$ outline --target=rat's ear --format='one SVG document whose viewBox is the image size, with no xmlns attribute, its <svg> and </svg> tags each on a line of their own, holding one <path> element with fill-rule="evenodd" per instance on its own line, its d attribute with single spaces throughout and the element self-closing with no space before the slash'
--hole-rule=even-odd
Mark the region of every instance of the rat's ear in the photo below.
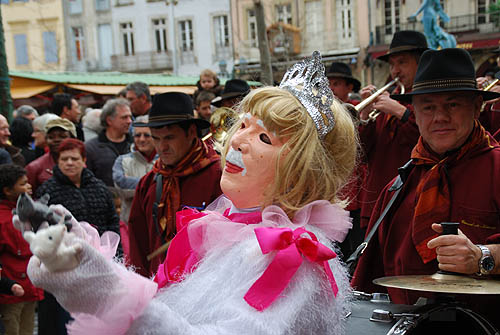
<svg viewBox="0 0 500 335">
<path fill-rule="evenodd" d="M 24 232 L 23 236 L 26 241 L 31 244 L 31 243 L 35 238 L 35 233 L 34 233 L 31 231 L 28 231 Z"/>
<path fill-rule="evenodd" d="M 46 205 L 48 205 L 50 199 L 50 195 L 47 193 L 43 195 L 38 201 Z"/>
</svg>

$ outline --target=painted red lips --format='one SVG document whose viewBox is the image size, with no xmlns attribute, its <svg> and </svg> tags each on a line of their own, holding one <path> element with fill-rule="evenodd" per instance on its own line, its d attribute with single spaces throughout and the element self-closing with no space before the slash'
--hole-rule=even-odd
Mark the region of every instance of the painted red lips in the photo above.
<svg viewBox="0 0 500 335">
<path fill-rule="evenodd" d="M 239 173 L 243 171 L 243 168 L 240 167 L 227 161 L 226 160 L 225 171 L 229 173 L 235 173 L 233 174 Z"/>
</svg>

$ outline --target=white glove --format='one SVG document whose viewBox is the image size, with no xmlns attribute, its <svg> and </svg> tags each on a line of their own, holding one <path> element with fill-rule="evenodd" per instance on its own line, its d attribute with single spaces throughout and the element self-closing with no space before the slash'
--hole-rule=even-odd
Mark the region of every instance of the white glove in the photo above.
<svg viewBox="0 0 500 335">
<path fill-rule="evenodd" d="M 42 267 L 39 259 L 35 255 L 29 261 L 27 272 L 30 279 L 35 286 L 42 288 L 53 294 L 61 305 L 71 313 L 81 312 L 95 315 L 100 313 L 106 309 L 107 303 L 113 301 L 115 296 L 119 294 L 117 287 L 120 278 L 113 269 L 112 263 L 108 260 L 97 250 L 81 239 L 76 237 L 72 234 L 67 234 L 65 245 L 71 245 L 80 244 L 82 249 L 77 256 L 81 263 L 74 269 L 69 271 L 55 272 L 49 272 L 45 266 Z"/>
</svg>

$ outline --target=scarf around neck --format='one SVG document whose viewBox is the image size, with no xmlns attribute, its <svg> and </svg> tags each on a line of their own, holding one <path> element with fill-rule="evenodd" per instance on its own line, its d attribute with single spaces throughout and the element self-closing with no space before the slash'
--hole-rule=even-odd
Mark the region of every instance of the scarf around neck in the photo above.
<svg viewBox="0 0 500 335">
<path fill-rule="evenodd" d="M 198 138 L 197 138 L 189 152 L 174 166 L 168 166 L 162 163 L 161 159 L 158 159 L 153 166 L 154 173 L 162 175 L 163 179 L 162 194 L 159 206 L 159 223 L 163 233 L 167 242 L 172 239 L 176 232 L 175 213 L 179 210 L 181 197 L 180 192 L 179 178 L 188 176 L 196 173 L 214 162 L 219 161 L 219 156 L 214 150 L 210 148 Z"/>
<path fill-rule="evenodd" d="M 475 121 L 473 131 L 466 142 L 458 149 L 451 152 L 443 157 L 440 157 L 426 147 L 421 136 L 411 155 L 413 164 L 430 167 L 420 180 L 417 186 L 416 193 L 416 205 L 412 222 L 412 240 L 423 262 L 427 263 L 436 258 L 436 250 L 427 248 L 427 242 L 438 236 L 431 228 L 432 223 L 446 222 L 450 220 L 450 210 L 451 206 L 450 191 L 450 182 L 447 170 L 457 165 L 462 161 L 481 153 L 491 150 L 499 145 L 486 131 L 476 119 Z"/>
</svg>

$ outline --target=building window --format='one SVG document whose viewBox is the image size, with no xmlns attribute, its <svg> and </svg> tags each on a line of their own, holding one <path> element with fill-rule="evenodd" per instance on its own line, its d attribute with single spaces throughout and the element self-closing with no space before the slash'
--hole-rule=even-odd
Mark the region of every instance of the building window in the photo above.
<svg viewBox="0 0 500 335">
<path fill-rule="evenodd" d="M 133 0 L 117 0 L 117 5 L 129 5 L 133 4 Z"/>
<path fill-rule="evenodd" d="M 352 1 L 350 0 L 339 0 L 338 3 L 340 10 L 341 17 L 340 18 L 340 27 L 342 39 L 351 39 L 352 37 L 352 28 L 353 24 L 352 11 Z"/>
<path fill-rule="evenodd" d="M 105 11 L 109 10 L 109 0 L 95 0 L 95 6 L 97 11 Z"/>
<path fill-rule="evenodd" d="M 292 24 L 292 19 L 291 4 L 284 4 L 282 5 L 276 5 L 275 7 L 276 17 L 276 21 L 278 22 L 282 22 L 288 24 Z"/>
<path fill-rule="evenodd" d="M 78 14 L 82 13 L 82 0 L 69 0 L 69 10 L 70 14 Z"/>
<path fill-rule="evenodd" d="M 98 63 L 100 68 L 105 69 L 111 69 L 111 57 L 113 53 L 113 46 L 112 29 L 110 24 L 99 24 L 98 27 L 98 32 L 99 54 L 99 61 Z"/>
<path fill-rule="evenodd" d="M 16 58 L 16 64 L 19 65 L 24 65 L 28 64 L 27 38 L 25 34 L 15 34 L 14 37 L 15 50 Z"/>
<path fill-rule="evenodd" d="M 215 41 L 216 47 L 229 47 L 230 41 L 229 33 L 228 16 L 226 15 L 219 15 L 221 16 L 216 16 L 213 18 L 215 37 Z"/>
<path fill-rule="evenodd" d="M 400 0 L 384 0 L 384 8 L 385 28 L 385 32 L 387 35 L 391 35 L 396 32 L 400 30 Z"/>
<path fill-rule="evenodd" d="M 247 11 L 248 32 L 248 39 L 250 42 L 250 46 L 253 47 L 257 47 L 257 28 L 255 12 L 252 8 Z"/>
<path fill-rule="evenodd" d="M 489 18 L 488 11 L 490 4 L 490 0 L 477 0 L 478 18 L 478 23 L 481 24 L 487 23 L 489 22 Z"/>
<path fill-rule="evenodd" d="M 179 26 L 181 37 L 180 35 L 181 47 L 181 51 L 185 52 L 189 51 L 193 51 L 194 45 L 193 38 L 192 21 L 190 20 L 182 20 L 184 21 L 179 21 Z"/>
<path fill-rule="evenodd" d="M 130 21 L 125 23 L 121 23 L 120 26 L 120 30 L 123 42 L 123 51 L 126 56 L 135 54 L 134 47 L 134 38 L 133 25 Z"/>
<path fill-rule="evenodd" d="M 72 34 L 74 50 L 74 54 L 73 57 L 75 61 L 82 61 L 84 58 L 84 41 L 83 28 L 81 27 L 73 27 L 72 30 Z"/>
<path fill-rule="evenodd" d="M 56 36 L 55 32 L 51 31 L 47 31 L 42 33 L 44 49 L 45 57 L 45 62 L 48 63 L 57 63 L 58 61 L 58 52 Z"/>
<path fill-rule="evenodd" d="M 156 51 L 159 53 L 168 51 L 167 50 L 167 26 L 165 17 L 160 19 L 153 19 L 152 21 L 155 41 L 156 47 Z"/>
</svg>

